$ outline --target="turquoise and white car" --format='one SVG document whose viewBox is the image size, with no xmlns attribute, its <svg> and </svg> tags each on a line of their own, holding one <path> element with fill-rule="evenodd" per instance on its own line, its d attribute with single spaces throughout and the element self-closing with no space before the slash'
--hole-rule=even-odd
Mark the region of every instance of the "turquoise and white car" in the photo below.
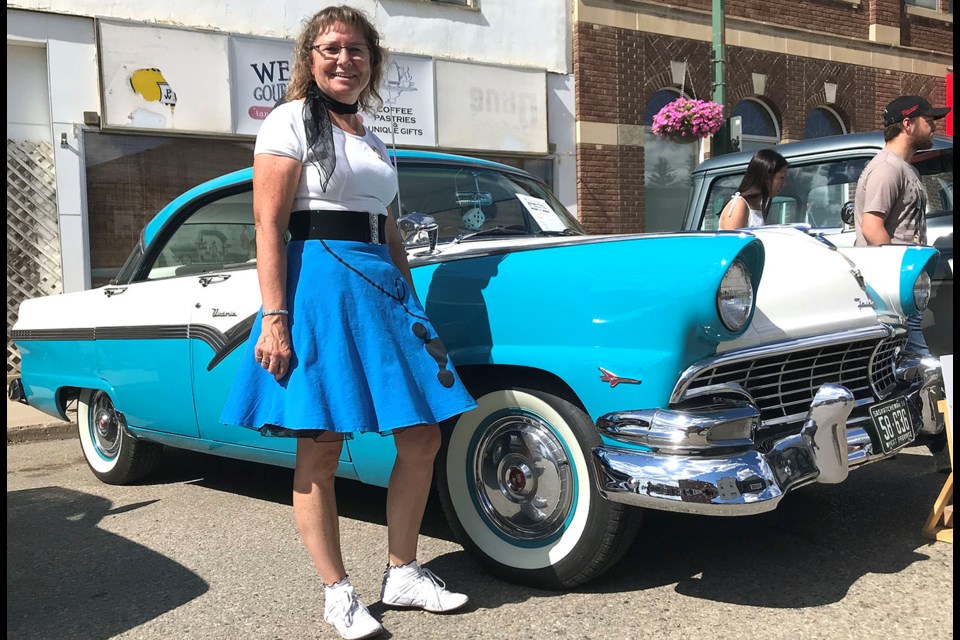
<svg viewBox="0 0 960 640">
<path fill-rule="evenodd" d="M 466 157 L 402 150 L 397 157 L 400 174 L 399 225 L 408 249 L 417 292 L 478 407 L 445 425 L 444 445 L 436 466 L 436 485 L 451 527 L 471 555 L 499 577 L 540 587 L 567 588 L 586 582 L 609 568 L 633 542 L 644 507 L 724 516 L 773 510 L 786 492 L 812 482 L 842 482 L 852 467 L 894 455 L 923 432 L 940 429 L 927 404 L 942 389 L 937 366 L 900 360 L 905 331 L 881 305 L 924 305 L 936 250 L 904 250 L 900 269 L 885 286 L 869 287 L 836 249 L 796 231 L 772 232 L 762 241 L 752 233 L 704 232 L 618 236 L 589 236 L 538 179 L 510 167 Z M 149 475 L 167 446 L 292 468 L 295 443 L 217 421 L 259 304 L 250 169 L 221 177 L 184 193 L 155 216 L 115 281 L 97 289 L 24 301 L 11 334 L 22 356 L 21 377 L 10 384 L 10 396 L 58 417 L 76 400 L 81 448 L 92 472 L 106 483 L 124 484 Z M 393 438 L 367 434 L 345 443 L 338 476 L 386 487 L 395 452 Z M 798 266 L 819 272 L 803 289 L 777 288 L 776 279 Z"/>
</svg>

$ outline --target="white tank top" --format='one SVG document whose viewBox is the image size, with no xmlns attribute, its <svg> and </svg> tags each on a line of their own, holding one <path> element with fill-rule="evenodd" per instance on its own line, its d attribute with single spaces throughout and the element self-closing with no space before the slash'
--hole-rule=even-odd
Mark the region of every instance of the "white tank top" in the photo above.
<svg viewBox="0 0 960 640">
<path fill-rule="evenodd" d="M 744 228 L 762 226 L 766 224 L 762 210 L 750 208 L 749 203 L 741 196 L 740 192 L 735 192 L 731 197 L 731 203 L 738 199 L 742 199 L 747 204 L 748 210 L 748 217 Z M 727 213 L 727 217 L 731 216 L 733 207 L 729 206 Z"/>
</svg>

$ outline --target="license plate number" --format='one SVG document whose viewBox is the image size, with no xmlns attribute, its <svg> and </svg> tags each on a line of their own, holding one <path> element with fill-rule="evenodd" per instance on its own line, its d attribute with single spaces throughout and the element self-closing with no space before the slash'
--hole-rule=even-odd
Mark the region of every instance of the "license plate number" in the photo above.
<svg viewBox="0 0 960 640">
<path fill-rule="evenodd" d="M 870 408 L 870 414 L 872 419 L 874 442 L 885 455 L 906 445 L 914 440 L 915 434 L 911 420 L 906 399 L 900 397 L 892 400 L 876 404 Z"/>
</svg>

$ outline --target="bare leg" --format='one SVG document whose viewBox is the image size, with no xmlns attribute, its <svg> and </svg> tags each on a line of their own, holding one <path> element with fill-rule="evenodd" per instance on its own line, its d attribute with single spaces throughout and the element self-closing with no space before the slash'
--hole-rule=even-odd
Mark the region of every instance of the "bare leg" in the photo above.
<svg viewBox="0 0 960 640">
<path fill-rule="evenodd" d="M 297 452 L 294 479 L 293 504 L 296 523 L 304 544 L 324 584 L 332 585 L 346 576 L 341 553 L 338 516 L 334 486 L 334 480 L 343 441 L 316 442 L 308 438 L 300 438 L 297 442 Z"/>
<path fill-rule="evenodd" d="M 394 435 L 397 451 L 397 458 L 390 477 L 387 498 L 388 547 L 390 565 L 395 566 L 408 563 L 416 559 L 418 539 L 423 516 L 432 480 L 433 464 L 441 443 L 439 427 L 435 424 L 404 429 Z"/>
</svg>

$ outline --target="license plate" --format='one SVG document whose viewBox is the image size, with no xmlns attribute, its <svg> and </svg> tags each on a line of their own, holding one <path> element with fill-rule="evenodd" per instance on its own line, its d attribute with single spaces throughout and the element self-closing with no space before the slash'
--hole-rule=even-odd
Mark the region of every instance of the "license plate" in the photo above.
<svg viewBox="0 0 960 640">
<path fill-rule="evenodd" d="M 915 434 L 911 420 L 906 399 L 901 397 L 874 405 L 869 409 L 872 420 L 874 444 L 879 446 L 880 450 L 885 454 L 889 453 L 906 445 L 914 440 Z"/>
</svg>

